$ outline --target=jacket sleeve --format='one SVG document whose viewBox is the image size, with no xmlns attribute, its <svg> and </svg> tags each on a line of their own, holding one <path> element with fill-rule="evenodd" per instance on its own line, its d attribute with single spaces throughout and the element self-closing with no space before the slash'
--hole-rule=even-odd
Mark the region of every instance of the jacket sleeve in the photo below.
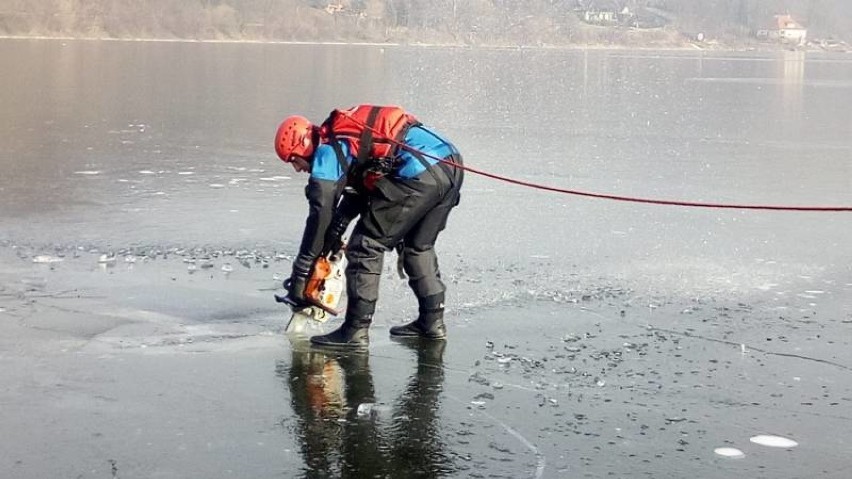
<svg viewBox="0 0 852 479">
<path fill-rule="evenodd" d="M 317 148 L 311 165 L 311 175 L 305 190 L 305 194 L 308 201 L 309 210 L 298 255 L 294 261 L 293 268 L 294 275 L 308 275 L 316 259 L 322 252 L 328 230 L 332 223 L 337 206 L 347 181 L 346 172 L 343 167 L 348 157 L 348 147 L 343 147 L 340 151 L 343 158 L 338 158 L 337 150 L 326 144 Z"/>
<path fill-rule="evenodd" d="M 331 224 L 338 200 L 345 184 L 341 181 L 336 182 L 318 179 L 312 177 L 305 188 L 305 192 L 308 202 L 309 210 L 298 255 L 294 261 L 293 270 L 294 275 L 308 275 L 316 259 L 321 253 L 325 242 L 326 232 Z"/>
<path fill-rule="evenodd" d="M 351 222 L 361 213 L 366 204 L 365 199 L 352 188 L 344 188 L 344 190 L 338 203 L 330 225 L 327 229 L 321 254 L 335 253 L 343 247 L 343 242 L 342 238 Z"/>
</svg>

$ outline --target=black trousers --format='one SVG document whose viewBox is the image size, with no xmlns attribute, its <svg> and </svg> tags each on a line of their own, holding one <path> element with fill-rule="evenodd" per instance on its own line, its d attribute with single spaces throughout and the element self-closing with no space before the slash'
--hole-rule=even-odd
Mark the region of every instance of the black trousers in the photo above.
<svg viewBox="0 0 852 479">
<path fill-rule="evenodd" d="M 347 285 L 347 319 L 368 320 L 375 311 L 385 253 L 402 243 L 403 268 L 409 279 L 409 284 L 418 300 L 441 294 L 441 301 L 446 288 L 441 280 L 437 257 L 434 248 L 438 235 L 445 228 L 450 211 L 459 203 L 464 170 L 442 163 L 433 166 L 416 178 L 405 180 L 386 178 L 380 179 L 352 233 L 347 249 L 348 266 L 346 271 Z M 461 165 L 463 160 L 460 155 L 453 155 L 449 160 Z"/>
</svg>

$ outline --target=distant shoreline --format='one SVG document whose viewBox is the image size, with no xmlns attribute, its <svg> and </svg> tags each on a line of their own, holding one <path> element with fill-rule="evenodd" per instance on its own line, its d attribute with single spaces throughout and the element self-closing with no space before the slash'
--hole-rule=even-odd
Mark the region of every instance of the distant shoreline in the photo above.
<svg viewBox="0 0 852 479">
<path fill-rule="evenodd" d="M 852 50 L 846 51 L 838 50 L 834 51 L 816 48 L 792 48 L 788 45 L 763 43 L 757 44 L 732 45 L 715 43 L 711 44 L 702 44 L 688 42 L 678 45 L 603 44 L 599 43 L 579 44 L 512 45 L 490 44 L 465 44 L 414 42 L 407 43 L 393 42 L 333 41 L 264 40 L 256 39 L 199 39 L 177 38 L 130 38 L 100 37 L 0 35 L 0 40 L 84 41 L 89 42 L 95 41 L 118 42 L 161 43 L 235 44 L 304 45 L 395 47 L 443 48 L 502 50 L 632 50 L 665 51 L 750 52 L 796 51 L 807 52 L 836 53 L 852 53 Z"/>
</svg>

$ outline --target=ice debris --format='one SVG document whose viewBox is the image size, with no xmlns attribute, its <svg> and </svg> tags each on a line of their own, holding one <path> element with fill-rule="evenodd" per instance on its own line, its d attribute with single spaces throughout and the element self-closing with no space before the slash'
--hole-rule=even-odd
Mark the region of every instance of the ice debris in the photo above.
<svg viewBox="0 0 852 479">
<path fill-rule="evenodd" d="M 769 435 L 758 435 L 750 438 L 752 443 L 769 447 L 784 448 L 792 448 L 798 446 L 797 442 L 791 439 L 779 436 Z"/>
<path fill-rule="evenodd" d="M 721 456 L 725 457 L 734 458 L 740 458 L 744 457 L 744 453 L 740 450 L 735 448 L 729 447 L 722 447 L 714 449 L 714 453 Z"/>
<path fill-rule="evenodd" d="M 374 403 L 362 403 L 358 405 L 356 413 L 358 417 L 364 417 L 371 416 L 374 410 Z"/>
<path fill-rule="evenodd" d="M 48 255 L 38 255 L 33 258 L 33 263 L 47 264 L 60 262 L 64 259 L 56 256 Z"/>
</svg>

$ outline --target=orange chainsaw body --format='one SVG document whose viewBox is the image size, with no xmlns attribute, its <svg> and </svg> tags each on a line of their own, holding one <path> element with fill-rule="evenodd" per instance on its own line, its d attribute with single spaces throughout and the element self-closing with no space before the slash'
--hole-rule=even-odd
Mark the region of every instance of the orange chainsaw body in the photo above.
<svg viewBox="0 0 852 479">
<path fill-rule="evenodd" d="M 338 307 L 345 288 L 345 268 L 346 262 L 345 255 L 342 251 L 327 257 L 319 257 L 316 261 L 305 288 L 304 296 L 310 303 L 334 315 L 339 315 Z"/>
</svg>

